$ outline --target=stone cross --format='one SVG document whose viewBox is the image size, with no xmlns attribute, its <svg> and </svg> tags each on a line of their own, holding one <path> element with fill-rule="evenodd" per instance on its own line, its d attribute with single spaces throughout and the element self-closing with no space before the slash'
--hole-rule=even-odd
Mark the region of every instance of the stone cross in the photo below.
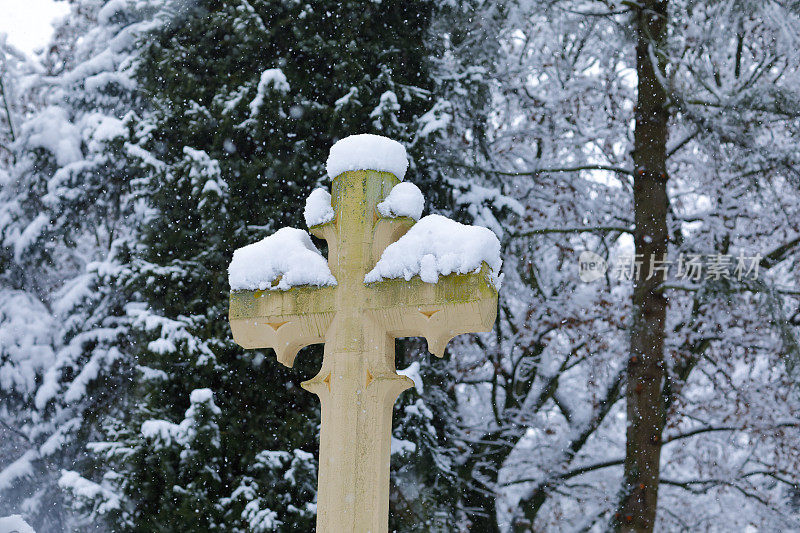
<svg viewBox="0 0 800 533">
<path fill-rule="evenodd" d="M 321 426 L 317 514 L 318 533 L 386 533 L 388 525 L 390 444 L 393 405 L 399 393 L 413 385 L 412 379 L 397 374 L 395 367 L 395 337 L 425 336 L 431 353 L 441 357 L 449 340 L 460 333 L 490 331 L 496 317 L 497 293 L 489 278 L 490 271 L 486 263 L 478 273 L 443 275 L 436 284 L 423 282 L 420 278 L 387 280 L 365 285 L 364 279 L 389 244 L 399 239 L 415 222 L 410 218 L 382 218 L 375 207 L 399 181 L 392 173 L 369 170 L 346 171 L 334 178 L 332 190 L 333 221 L 310 228 L 313 234 L 328 241 L 328 264 L 338 283 L 333 287 L 294 287 L 286 291 L 233 291 L 230 300 L 230 322 L 235 342 L 246 348 L 274 348 L 279 362 L 291 367 L 299 348 L 316 343 L 324 343 L 324 357 L 320 372 L 312 379 L 303 383 L 303 388 L 318 395 L 321 403 Z"/>
</svg>

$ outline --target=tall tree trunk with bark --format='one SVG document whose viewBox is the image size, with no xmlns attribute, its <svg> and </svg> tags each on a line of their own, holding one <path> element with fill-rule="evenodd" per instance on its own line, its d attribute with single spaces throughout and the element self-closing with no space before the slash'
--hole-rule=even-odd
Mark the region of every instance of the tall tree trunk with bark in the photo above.
<svg viewBox="0 0 800 533">
<path fill-rule="evenodd" d="M 662 398 L 664 379 L 664 343 L 667 300 L 657 289 L 662 279 L 660 273 L 647 279 L 651 269 L 651 260 L 659 261 L 666 258 L 668 240 L 667 217 L 668 209 L 666 160 L 667 156 L 666 146 L 669 115 L 666 90 L 661 82 L 664 78 L 666 62 L 661 52 L 667 29 L 667 0 L 643 0 L 635 4 L 636 51 L 638 86 L 633 155 L 635 170 L 634 185 L 635 249 L 642 262 L 641 272 L 634 284 L 631 335 L 626 390 L 627 414 L 626 455 L 624 465 L 624 484 L 619 509 L 615 516 L 615 529 L 619 531 L 653 531 L 656 516 L 662 431 L 665 423 L 665 413 Z"/>
</svg>

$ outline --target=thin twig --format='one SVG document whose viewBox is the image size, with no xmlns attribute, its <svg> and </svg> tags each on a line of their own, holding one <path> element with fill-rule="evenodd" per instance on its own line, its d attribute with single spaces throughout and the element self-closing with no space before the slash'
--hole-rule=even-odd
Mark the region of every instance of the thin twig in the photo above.
<svg viewBox="0 0 800 533">
<path fill-rule="evenodd" d="M 534 235 L 554 233 L 610 233 L 614 232 L 625 233 L 633 233 L 634 228 L 626 226 L 599 226 L 577 227 L 570 227 L 558 227 L 536 228 L 522 232 L 509 234 L 513 238 L 526 237 Z"/>
<path fill-rule="evenodd" d="M 633 172 L 625 168 L 608 165 L 597 164 L 595 165 L 583 165 L 571 167 L 538 168 L 540 169 L 518 171 L 505 171 L 486 168 L 458 163 L 452 163 L 453 166 L 479 171 L 486 173 L 499 175 L 516 177 L 527 176 L 533 176 L 545 173 L 564 173 L 586 171 L 605 171 L 617 173 L 625 175 L 633 176 Z"/>
<path fill-rule="evenodd" d="M 673 290 L 679 290 L 689 292 L 695 292 L 699 291 L 704 287 L 700 285 L 682 284 L 674 283 L 662 283 L 656 291 Z M 778 287 L 773 291 L 779 294 L 796 296 L 800 296 L 800 289 L 797 289 L 789 287 Z M 741 287 L 729 287 L 730 292 L 740 293 L 749 292 L 756 293 L 764 291 L 751 287 L 739 286 Z"/>
</svg>

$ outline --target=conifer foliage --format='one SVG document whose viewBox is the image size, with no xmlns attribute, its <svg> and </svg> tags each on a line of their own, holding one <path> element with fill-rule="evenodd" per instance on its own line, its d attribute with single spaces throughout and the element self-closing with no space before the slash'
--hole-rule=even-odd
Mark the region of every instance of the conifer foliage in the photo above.
<svg viewBox="0 0 800 533">
<path fill-rule="evenodd" d="M 75 1 L 71 17 L 59 25 L 52 46 L 39 62 L 21 60 L 22 55 L 6 46 L 2 53 L 6 127 L 0 189 L 0 424 L 4 432 L 0 442 L 0 502 L 4 512 L 22 512 L 38 532 L 77 530 L 85 523 L 71 514 L 65 496 L 58 483 L 64 472 L 87 469 L 86 442 L 96 439 L 103 415 L 124 408 L 118 392 L 126 385 L 131 363 L 126 357 L 128 322 L 124 309 L 126 297 L 112 282 L 124 266 L 139 211 L 132 193 L 139 160 L 133 156 L 134 126 L 140 103 L 130 67 L 137 54 L 136 37 L 148 28 L 155 10 L 152 2 Z"/>
<path fill-rule="evenodd" d="M 313 187 L 329 184 L 323 167 L 329 147 L 338 138 L 365 130 L 403 140 L 413 151 L 412 180 L 430 184 L 415 134 L 431 106 L 422 45 L 429 8 L 425 3 L 284 3 L 243 1 L 170 3 L 162 10 L 170 16 L 151 36 L 136 70 L 141 90 L 152 107 L 135 125 L 145 177 L 136 193 L 147 202 L 148 211 L 127 270 L 116 280 L 131 296 L 125 310 L 132 323 L 133 348 L 130 353 L 138 368 L 134 407 L 108 424 L 105 440 L 92 444 L 99 465 L 113 465 L 104 472 L 100 497 L 84 502 L 96 514 L 112 500 L 121 502 L 108 516 L 117 530 L 295 531 L 312 529 L 315 517 L 317 400 L 298 385 L 319 367 L 319 350 L 306 350 L 292 371 L 279 366 L 270 353 L 246 353 L 232 342 L 227 321 L 227 265 L 234 249 L 285 226 L 302 227 L 302 204 Z"/>
</svg>

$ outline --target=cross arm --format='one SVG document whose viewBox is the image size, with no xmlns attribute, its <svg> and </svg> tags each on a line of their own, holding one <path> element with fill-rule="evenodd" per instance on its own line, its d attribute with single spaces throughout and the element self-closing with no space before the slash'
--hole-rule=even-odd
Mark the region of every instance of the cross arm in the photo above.
<svg viewBox="0 0 800 533">
<path fill-rule="evenodd" d="M 393 337 L 424 336 L 428 343 L 428 351 L 442 358 L 446 346 L 451 339 L 459 334 L 490 331 L 495 321 L 497 310 L 497 291 L 491 281 L 490 269 L 485 263 L 480 271 L 467 274 L 453 274 L 441 277 L 437 283 L 425 283 L 417 276 L 408 281 L 402 279 L 388 280 L 370 284 L 368 307 L 372 319 L 381 324 L 384 330 Z"/>
<path fill-rule="evenodd" d="M 299 350 L 307 345 L 324 342 L 325 334 L 334 317 L 335 287 L 313 287 L 303 286 L 290 289 L 286 291 L 233 291 L 230 296 L 229 316 L 232 333 L 235 342 L 245 348 L 274 348 L 278 361 L 291 368 Z"/>
<path fill-rule="evenodd" d="M 372 264 L 375 264 L 380 258 L 383 251 L 391 244 L 395 242 L 404 235 L 416 222 L 413 218 L 407 217 L 397 217 L 389 218 L 379 216 L 376 211 L 373 233 L 373 240 L 371 248 L 371 258 Z"/>
</svg>

